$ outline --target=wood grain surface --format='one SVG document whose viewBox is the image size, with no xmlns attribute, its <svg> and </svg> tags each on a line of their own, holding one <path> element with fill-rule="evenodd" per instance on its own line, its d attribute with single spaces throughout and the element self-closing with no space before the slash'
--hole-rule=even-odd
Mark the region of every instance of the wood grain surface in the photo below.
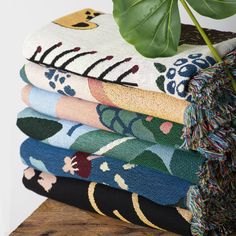
<svg viewBox="0 0 236 236">
<path fill-rule="evenodd" d="M 112 218 L 101 216 L 97 214 L 81 210 L 77 208 L 69 206 L 65 204 L 55 201 L 48 199 L 28 218 L 13 232 L 9 235 L 12 236 L 55 236 L 120 236 L 124 235 L 131 236 L 177 236 L 177 234 L 155 230 L 153 229 L 123 222 Z M 235 232 L 232 236 L 236 236 Z"/>
<path fill-rule="evenodd" d="M 68 205 L 51 200 L 48 199 L 28 218 L 13 232 L 9 236 L 21 236 L 25 235 L 40 236 L 76 236 L 116 236 L 120 235 L 135 236 L 176 236 L 176 234 L 165 232 L 160 231 L 153 229 L 132 224 L 128 224 L 118 220 L 112 218 L 101 216 L 97 214 L 81 210 L 77 208 L 69 206 Z"/>
</svg>

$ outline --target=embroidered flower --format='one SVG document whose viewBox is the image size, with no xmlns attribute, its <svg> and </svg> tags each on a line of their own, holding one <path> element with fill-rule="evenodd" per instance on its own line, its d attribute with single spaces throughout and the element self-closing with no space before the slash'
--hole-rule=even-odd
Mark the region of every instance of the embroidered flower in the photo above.
<svg viewBox="0 0 236 236">
<path fill-rule="evenodd" d="M 82 177 L 83 178 L 87 178 L 89 177 L 91 172 L 92 166 L 91 160 L 88 158 L 90 154 L 82 152 L 78 152 L 74 154 L 73 157 L 68 157 L 68 156 L 64 158 L 64 162 L 65 164 L 62 169 L 65 173 L 69 172 L 71 175 L 75 175 L 76 174 Z"/>
<path fill-rule="evenodd" d="M 76 167 L 78 163 L 75 161 L 76 157 L 75 155 L 73 158 L 67 157 L 65 157 L 64 161 L 65 165 L 63 166 L 63 170 L 65 173 L 70 172 L 71 175 L 74 175 L 75 173 L 75 172 L 79 171 L 79 168 Z"/>
<path fill-rule="evenodd" d="M 52 188 L 54 183 L 55 184 L 57 181 L 57 177 L 49 173 L 42 172 L 39 176 L 38 183 L 43 187 L 46 192 L 49 192 Z"/>
</svg>

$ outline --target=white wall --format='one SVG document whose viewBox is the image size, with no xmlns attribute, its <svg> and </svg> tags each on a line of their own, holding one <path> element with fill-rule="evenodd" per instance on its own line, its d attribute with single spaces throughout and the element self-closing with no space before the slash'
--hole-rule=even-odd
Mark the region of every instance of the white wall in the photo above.
<svg viewBox="0 0 236 236">
<path fill-rule="evenodd" d="M 1 159 L 0 180 L 1 184 L 0 199 L 0 235 L 7 235 L 21 223 L 44 199 L 24 189 L 21 183 L 22 173 L 25 167 L 21 164 L 19 156 L 19 145 L 25 137 L 17 129 L 15 125 L 16 117 L 17 112 L 21 110 L 24 106 L 20 100 L 20 90 L 24 84 L 19 79 L 18 71 L 24 63 L 24 59 L 21 53 L 22 42 L 27 34 L 39 28 L 48 22 L 67 13 L 72 12 L 78 9 L 86 7 L 90 7 L 107 12 L 112 12 L 112 0 L 42 0 L 38 1 L 34 0 L 8 0 L 6 1 L 0 0 L 0 20 L 1 24 L 0 35 L 1 86 L 0 91 L 0 105 L 1 109 L 0 118 L 0 135 Z M 236 32 L 236 15 L 223 21 L 216 21 L 200 17 L 200 21 L 203 26 L 208 27 L 225 30 L 231 30 Z M 183 12 L 183 22 L 190 22 L 187 15 Z"/>
<path fill-rule="evenodd" d="M 202 26 L 207 28 L 223 30 L 224 31 L 229 31 L 236 32 L 236 15 L 233 16 L 223 20 L 216 20 L 201 16 L 193 10 L 194 14 Z M 183 24 L 184 23 L 192 24 L 191 20 L 184 9 L 181 4 L 179 4 L 180 8 L 181 16 Z"/>
</svg>

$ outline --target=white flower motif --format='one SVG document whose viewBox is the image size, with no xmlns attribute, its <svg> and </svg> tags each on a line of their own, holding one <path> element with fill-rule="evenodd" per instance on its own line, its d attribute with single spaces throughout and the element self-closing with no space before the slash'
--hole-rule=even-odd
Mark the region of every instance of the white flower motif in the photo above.
<svg viewBox="0 0 236 236">
<path fill-rule="evenodd" d="M 132 169 L 136 167 L 136 166 L 137 165 L 128 163 L 123 165 L 123 169 L 126 170 Z"/>
<path fill-rule="evenodd" d="M 79 171 L 79 168 L 74 168 L 75 165 L 77 165 L 77 162 L 72 162 L 75 160 L 76 156 L 72 157 L 74 158 L 67 157 L 66 156 L 64 160 L 65 164 L 63 167 L 63 170 L 65 173 L 70 172 L 71 175 L 74 175 L 75 173 L 75 172 Z"/>
<path fill-rule="evenodd" d="M 103 162 L 100 166 L 100 168 L 103 172 L 110 171 L 110 169 L 107 162 Z"/>
</svg>

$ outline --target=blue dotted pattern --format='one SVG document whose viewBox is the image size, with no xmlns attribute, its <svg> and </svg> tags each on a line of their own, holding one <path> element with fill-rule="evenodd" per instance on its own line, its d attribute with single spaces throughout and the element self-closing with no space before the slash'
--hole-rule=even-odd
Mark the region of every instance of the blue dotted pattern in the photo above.
<svg viewBox="0 0 236 236">
<path fill-rule="evenodd" d="M 154 64 L 156 68 L 160 74 L 157 79 L 156 83 L 159 88 L 159 89 L 163 91 L 163 87 L 165 92 L 179 97 L 184 98 L 189 101 L 191 101 L 191 97 L 187 95 L 187 90 L 189 78 L 195 75 L 196 75 L 200 68 L 201 69 L 205 69 L 215 64 L 216 62 L 213 57 L 207 56 L 202 55 L 204 54 L 199 53 L 189 54 L 186 58 L 180 58 L 174 62 L 172 67 L 168 68 L 166 68 L 163 72 L 164 65 L 160 63 L 159 62 Z M 179 78 L 177 77 L 182 77 L 183 79 L 179 82 L 174 78 Z M 160 79 L 160 75 L 165 77 L 164 78 L 163 83 Z M 157 69 L 162 67 L 162 70 Z M 159 65 L 158 67 L 155 65 Z"/>
</svg>

